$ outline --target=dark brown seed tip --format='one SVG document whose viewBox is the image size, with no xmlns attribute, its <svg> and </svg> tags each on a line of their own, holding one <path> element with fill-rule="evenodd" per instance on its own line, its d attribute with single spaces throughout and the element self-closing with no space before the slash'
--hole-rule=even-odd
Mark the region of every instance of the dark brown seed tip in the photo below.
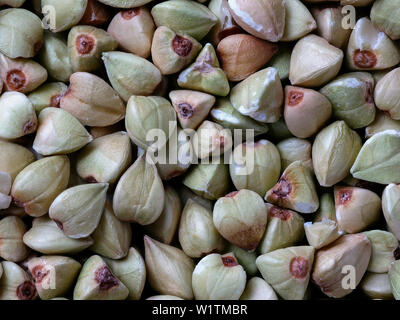
<svg viewBox="0 0 400 320">
<path fill-rule="evenodd" d="M 96 271 L 95 275 L 95 279 L 96 281 L 99 285 L 100 290 L 104 291 L 112 288 L 118 285 L 118 281 L 116 277 L 112 274 L 110 270 L 107 266 L 103 266 Z"/>
<path fill-rule="evenodd" d="M 374 67 L 377 63 L 377 59 L 376 54 L 368 50 L 364 50 L 356 49 L 353 55 L 353 60 L 355 65 L 360 68 L 370 68 Z"/>
<path fill-rule="evenodd" d="M 193 45 L 191 41 L 191 40 L 188 39 L 178 35 L 176 35 L 172 41 L 172 46 L 175 53 L 181 57 L 185 57 L 189 55 L 192 49 Z"/>
<path fill-rule="evenodd" d="M 6 82 L 8 89 L 12 90 L 13 91 L 20 91 L 25 87 L 26 83 L 26 78 L 25 73 L 18 69 L 13 69 L 9 71 L 8 72 L 6 78 Z"/>
<path fill-rule="evenodd" d="M 187 103 L 180 103 L 178 106 L 179 113 L 181 118 L 186 119 L 187 119 L 191 118 L 194 113 L 194 110 L 192 106 Z"/>
<path fill-rule="evenodd" d="M 38 123 L 34 120 L 32 119 L 30 120 L 24 124 L 23 131 L 24 134 L 28 134 L 33 132 L 34 131 L 35 131 L 37 124 Z"/>
<path fill-rule="evenodd" d="M 287 210 L 276 206 L 272 206 L 269 212 L 269 215 L 272 217 L 278 218 L 284 221 L 287 221 L 291 216 L 292 215 L 290 211 Z"/>
<path fill-rule="evenodd" d="M 235 191 L 228 193 L 225 197 L 231 198 L 235 196 L 236 196 L 236 194 L 240 191 Z"/>
<path fill-rule="evenodd" d="M 291 260 L 290 265 L 290 272 L 294 277 L 298 279 L 302 279 L 306 277 L 308 273 L 309 267 L 309 265 L 308 260 L 303 257 L 295 257 Z"/>
<path fill-rule="evenodd" d="M 400 247 L 398 247 L 394 250 L 393 255 L 395 259 L 395 260 L 399 260 L 400 258 Z"/>
<path fill-rule="evenodd" d="M 234 258 L 236 257 L 230 256 L 224 256 L 220 258 L 222 259 L 222 261 L 224 265 L 224 266 L 229 267 L 233 267 L 238 265 L 238 263 L 236 259 Z"/>
<path fill-rule="evenodd" d="M 83 55 L 88 54 L 94 49 L 95 43 L 95 39 L 91 36 L 84 34 L 80 34 L 76 39 L 76 49 L 78 53 L 78 54 Z"/>
<path fill-rule="evenodd" d="M 35 285 L 31 282 L 33 281 L 25 281 L 17 287 L 16 292 L 17 296 L 19 300 L 33 300 L 36 296 L 36 290 Z"/>
<path fill-rule="evenodd" d="M 98 181 L 93 176 L 89 176 L 84 179 L 84 180 L 89 183 L 97 183 Z"/>
</svg>

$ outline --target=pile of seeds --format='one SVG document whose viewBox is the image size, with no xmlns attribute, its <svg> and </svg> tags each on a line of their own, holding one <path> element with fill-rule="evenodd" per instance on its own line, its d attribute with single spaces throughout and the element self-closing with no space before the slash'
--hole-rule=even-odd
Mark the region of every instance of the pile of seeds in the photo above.
<svg viewBox="0 0 400 320">
<path fill-rule="evenodd" d="M 261 300 L 349 298 L 400 299 L 400 115 L 400 50 L 400 0 L 166 0 L 0 0 L 0 185 L 0 299 L 154 300 L 167 299 L 257 299 Z"/>
</svg>

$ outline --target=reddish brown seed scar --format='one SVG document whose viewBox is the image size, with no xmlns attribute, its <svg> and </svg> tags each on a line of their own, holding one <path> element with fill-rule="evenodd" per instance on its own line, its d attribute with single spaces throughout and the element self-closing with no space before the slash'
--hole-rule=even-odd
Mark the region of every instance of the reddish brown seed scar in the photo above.
<svg viewBox="0 0 400 320">
<path fill-rule="evenodd" d="M 191 51 L 193 46 L 192 42 L 188 39 L 178 35 L 176 35 L 172 41 L 172 44 L 174 52 L 178 55 L 182 57 L 185 57 L 189 55 Z"/>
<path fill-rule="evenodd" d="M 274 194 L 280 198 L 284 198 L 288 196 L 290 194 L 291 190 L 291 185 L 289 181 L 284 177 L 283 177 L 279 180 L 277 188 L 274 190 L 273 191 Z"/>
<path fill-rule="evenodd" d="M 82 55 L 87 54 L 89 54 L 94 48 L 95 42 L 94 38 L 87 35 L 81 34 L 83 35 L 79 35 L 76 40 L 76 44 L 77 52 Z"/>
<path fill-rule="evenodd" d="M 372 52 L 368 50 L 364 50 L 356 49 L 353 55 L 353 60 L 355 65 L 360 68 L 370 68 L 374 67 L 377 63 L 377 59 L 376 55 Z"/>
<path fill-rule="evenodd" d="M 111 289 L 113 287 L 117 286 L 118 284 L 117 278 L 112 274 L 110 270 L 107 266 L 103 266 L 96 271 L 95 275 L 95 279 L 96 281 L 99 285 L 100 290 L 104 290 L 103 291 Z"/>
<path fill-rule="evenodd" d="M 18 299 L 23 300 L 32 300 L 36 295 L 36 289 L 34 284 L 30 281 L 26 281 L 24 282 L 18 286 L 16 292 Z"/>
<path fill-rule="evenodd" d="M 303 257 L 295 257 L 291 260 L 290 265 L 290 272 L 294 277 L 298 279 L 302 279 L 306 277 L 308 273 L 309 267 L 309 265 L 308 260 Z"/>
<path fill-rule="evenodd" d="M 180 103 L 178 106 L 180 116 L 185 119 L 187 119 L 191 117 L 193 115 L 194 111 L 192 106 L 186 103 Z"/>
<path fill-rule="evenodd" d="M 349 201 L 352 197 L 352 190 L 344 189 L 342 190 L 340 190 L 338 196 L 338 200 L 339 204 L 343 205 L 344 204 Z"/>
<path fill-rule="evenodd" d="M 15 69 L 12 70 L 8 71 L 6 78 L 6 82 L 9 89 L 15 91 L 19 91 L 25 87 L 26 81 L 26 76 L 21 70 Z"/>
<path fill-rule="evenodd" d="M 221 257 L 222 261 L 224 265 L 224 266 L 229 267 L 233 267 L 238 265 L 237 261 L 234 257 L 230 256 L 224 256 L 226 257 Z"/>
<path fill-rule="evenodd" d="M 129 10 L 123 11 L 121 14 L 122 18 L 126 20 L 130 20 L 131 19 L 140 13 L 140 9 L 131 9 Z"/>
<path fill-rule="evenodd" d="M 32 270 L 32 272 L 31 272 L 34 278 L 36 283 L 41 283 L 44 278 L 49 274 L 49 270 L 45 270 L 47 269 L 42 265 L 36 265 Z"/>
<path fill-rule="evenodd" d="M 288 105 L 290 106 L 294 106 L 298 104 L 303 100 L 304 94 L 304 93 L 300 91 L 293 90 L 289 92 L 288 99 Z"/>
<path fill-rule="evenodd" d="M 284 221 L 287 221 L 291 216 L 291 215 L 290 211 L 274 206 L 270 209 L 269 213 L 271 217 L 275 217 L 280 219 Z"/>
</svg>

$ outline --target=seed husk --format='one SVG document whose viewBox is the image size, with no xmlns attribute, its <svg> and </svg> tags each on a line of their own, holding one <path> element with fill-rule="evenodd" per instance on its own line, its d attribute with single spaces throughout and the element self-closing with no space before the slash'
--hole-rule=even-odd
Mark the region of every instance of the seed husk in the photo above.
<svg viewBox="0 0 400 320">
<path fill-rule="evenodd" d="M 148 9 L 143 7 L 131 9 L 122 11 L 115 15 L 108 27 L 107 32 L 111 34 L 119 43 L 119 47 L 126 51 L 130 52 L 144 58 L 149 57 L 155 28 L 153 20 Z"/>
<path fill-rule="evenodd" d="M 215 122 L 218 123 L 224 127 L 232 130 L 237 129 L 242 129 L 244 135 L 246 129 L 250 129 L 254 130 L 254 135 L 257 136 L 264 133 L 268 132 L 269 129 L 267 125 L 256 121 L 239 113 L 232 105 L 228 98 L 219 98 L 214 107 L 211 109 L 210 114 L 211 119 Z"/>
<path fill-rule="evenodd" d="M 112 86 L 118 93 L 124 101 L 128 101 L 132 95 L 151 95 L 160 83 L 162 79 L 160 71 L 150 62 L 140 57 L 130 53 L 112 51 L 103 53 L 102 58 L 104 62 L 108 77 Z"/>
<path fill-rule="evenodd" d="M 67 0 L 63 1 L 51 0 L 41 0 L 41 10 L 45 12 L 47 11 L 46 8 L 52 8 L 51 12 L 55 15 L 54 20 L 55 24 L 54 26 L 50 24 L 50 30 L 53 32 L 59 32 L 64 31 L 69 29 L 75 25 L 80 21 L 84 14 L 87 6 L 88 0 Z"/>
<path fill-rule="evenodd" d="M 226 74 L 229 81 L 242 81 L 265 65 L 278 50 L 277 45 L 267 42 L 247 34 L 234 34 L 236 35 L 231 35 L 221 40 L 218 45 L 217 50 L 218 55 L 221 61 L 222 68 Z"/>
<path fill-rule="evenodd" d="M 20 145 L 13 143 L 4 141 L 0 141 L 0 172 L 4 172 L 9 174 L 11 178 L 11 181 L 13 181 L 19 172 L 35 160 L 35 156 L 31 151 L 24 147 Z"/>
<path fill-rule="evenodd" d="M 156 129 L 161 130 L 165 135 L 164 137 L 168 140 L 175 131 L 177 126 L 176 121 L 176 114 L 170 102 L 166 98 L 155 96 L 146 97 L 142 96 L 132 96 L 128 102 L 126 113 L 125 124 L 128 134 L 135 144 L 146 150 L 149 148 L 157 150 L 164 146 L 168 142 L 163 139 L 159 139 L 155 142 L 148 139 L 149 132 Z"/>
<path fill-rule="evenodd" d="M 275 186 L 268 191 L 265 197 L 266 200 L 271 203 L 285 208 L 290 209 L 303 213 L 311 213 L 316 211 L 319 206 L 319 200 L 316 191 L 315 186 L 311 172 L 307 167 L 303 165 L 301 161 L 295 161 L 287 167 Z"/>
<path fill-rule="evenodd" d="M 203 121 L 209 113 L 215 102 L 215 97 L 209 94 L 201 92 L 190 90 L 174 90 L 169 93 L 170 98 L 173 106 L 174 107 L 180 124 L 183 129 L 189 128 L 192 129 L 196 129 Z"/>
<path fill-rule="evenodd" d="M 152 43 L 151 50 L 152 59 L 154 63 L 160 70 L 163 75 L 170 75 L 179 72 L 191 63 L 197 55 L 202 47 L 198 41 L 192 37 L 184 34 L 179 34 L 164 26 L 160 26 L 155 31 Z"/>
<path fill-rule="evenodd" d="M 267 223 L 267 209 L 260 195 L 250 190 L 244 189 L 230 193 L 224 197 L 219 198 L 214 206 L 213 215 L 214 224 L 220 234 L 231 243 L 245 250 L 252 251 L 256 249 L 264 233 Z"/>
<path fill-rule="evenodd" d="M 304 238 L 304 219 L 297 213 L 291 210 L 281 208 L 270 204 L 266 204 L 268 220 L 267 227 L 260 243 L 258 247 L 258 251 L 261 255 L 275 250 L 293 246 Z"/>
<path fill-rule="evenodd" d="M 152 1 L 154 0 L 151 0 L 106 0 L 97 0 L 100 2 L 112 7 L 119 8 L 135 8 L 146 4 Z"/>
<path fill-rule="evenodd" d="M 189 257 L 198 258 L 205 256 L 212 252 L 221 252 L 225 245 L 224 241 L 213 224 L 213 216 L 212 211 L 205 208 L 193 201 L 189 199 L 184 207 L 180 221 L 179 232 L 179 241 L 183 250 Z"/>
<path fill-rule="evenodd" d="M 328 187 L 337 183 L 347 176 L 361 148 L 362 144 L 361 139 L 357 133 L 349 128 L 347 124 L 343 121 L 337 121 L 323 129 L 318 133 L 314 141 L 312 149 L 312 156 L 314 172 L 320 185 Z"/>
<path fill-rule="evenodd" d="M 136 222 L 142 225 L 146 225 L 154 223 L 161 215 L 164 205 L 164 200 L 165 194 L 162 182 L 157 172 L 156 166 L 148 159 L 146 159 L 146 154 L 142 154 L 135 162 L 121 177 L 116 187 L 113 199 L 113 209 L 118 219 L 129 222 Z"/>
<path fill-rule="evenodd" d="M 45 215 L 48 211 L 51 204 L 56 197 L 67 187 L 70 169 L 69 159 L 65 156 L 54 156 L 41 159 L 34 162 L 25 167 L 16 177 L 13 183 L 11 193 L 15 204 L 19 207 L 23 207 L 26 213 L 32 216 L 36 217 Z"/>
<path fill-rule="evenodd" d="M 97 227 L 100 221 L 103 212 L 106 199 L 106 194 L 108 187 L 108 183 L 94 183 L 88 184 L 80 185 L 67 189 L 57 196 L 49 208 L 49 216 L 56 222 L 59 227 L 68 237 L 76 239 L 85 238 L 92 234 Z"/>
<path fill-rule="evenodd" d="M 232 34 L 241 33 L 241 29 L 234 20 L 230 11 L 229 6 L 227 0 L 211 0 L 208 6 L 212 13 L 216 16 L 218 20 L 214 27 L 213 27 L 209 33 L 209 36 L 213 45 L 217 46 L 220 41 L 224 38 Z"/>
<path fill-rule="evenodd" d="M 299 0 L 284 0 L 285 10 L 285 26 L 283 36 L 280 41 L 292 41 L 297 40 L 301 38 L 312 31 L 317 28 L 317 24 L 310 12 L 304 4 Z"/>
<path fill-rule="evenodd" d="M 236 246 L 232 244 L 227 244 L 229 245 L 225 248 L 224 252 L 229 253 L 233 253 L 239 264 L 243 267 L 247 274 L 247 275 L 252 276 L 257 275 L 258 271 L 256 264 L 257 253 L 254 251 L 250 252 L 246 250 Z"/>
<path fill-rule="evenodd" d="M 170 0 L 159 3 L 152 8 L 151 13 L 157 26 L 164 25 L 177 32 L 182 32 L 200 40 L 205 37 L 210 30 L 217 22 L 217 17 L 205 6 L 194 1 Z"/>
<path fill-rule="evenodd" d="M 25 94 L 33 91 L 46 81 L 47 77 L 47 73 L 46 69 L 36 62 L 32 60 L 23 58 L 12 59 L 0 53 L 0 76 L 4 85 L 4 91 L 17 91 Z"/>
<path fill-rule="evenodd" d="M 10 58 L 30 58 L 36 55 L 43 43 L 43 30 L 41 22 L 38 16 L 25 9 L 11 9 L 0 10 L 0 33 L 3 35 L 0 42 L 0 51 Z M 17 21 L 22 21 L 25 23 L 14 23 Z"/>
<path fill-rule="evenodd" d="M 400 209 L 399 204 L 400 204 L 399 200 L 400 194 L 400 185 L 390 184 L 384 189 L 382 196 L 382 209 L 388 228 L 395 235 L 398 240 L 400 240 Z"/>
<path fill-rule="evenodd" d="M 37 297 L 37 293 L 35 285 L 29 275 L 19 266 L 16 263 L 8 261 L 1 262 L 3 273 L 0 279 L 0 300 L 35 300 Z"/>
<path fill-rule="evenodd" d="M 317 87 L 326 83 L 337 75 L 341 67 L 344 55 L 341 50 L 329 44 L 324 38 L 314 35 L 308 35 L 297 42 L 293 50 L 291 57 L 289 78 L 292 85 L 307 87 Z"/>
<path fill-rule="evenodd" d="M 256 192 L 263 197 L 269 189 L 275 185 L 280 175 L 281 169 L 281 158 L 277 147 L 268 140 L 263 139 L 256 142 L 246 142 L 235 147 L 235 148 L 231 156 L 230 167 L 229 165 L 231 179 L 237 190 L 246 189 Z"/>
<path fill-rule="evenodd" d="M 354 291 L 348 286 L 343 286 L 343 283 L 347 283 L 345 278 L 349 271 L 343 272 L 343 267 L 349 266 L 354 268 L 353 276 L 355 277 L 354 282 L 357 287 L 367 269 L 371 254 L 371 246 L 370 242 L 366 236 L 362 234 L 351 234 L 344 235 L 334 242 L 327 246 L 317 251 L 315 257 L 314 269 L 312 275 L 313 280 L 320 288 L 323 293 L 330 297 L 337 298 L 342 298 Z"/>
<path fill-rule="evenodd" d="M 311 157 L 312 145 L 308 140 L 296 138 L 289 138 L 283 140 L 279 142 L 276 146 L 279 152 L 281 161 L 281 167 L 282 171 L 286 169 L 290 164 L 296 161 L 303 161 L 301 162 L 313 172 L 313 166 Z"/>
<path fill-rule="evenodd" d="M 384 32 L 393 40 L 397 40 L 400 39 L 400 33 L 399 16 L 400 12 L 399 7 L 395 2 L 384 0 L 379 0 L 374 2 L 370 14 L 371 20 L 375 27 L 380 30 Z"/>
<path fill-rule="evenodd" d="M 367 139 L 372 137 L 374 134 L 388 130 L 391 130 L 400 131 L 400 121 L 392 119 L 391 117 L 384 112 L 378 111 L 377 111 L 375 119 L 370 125 L 365 128 L 365 136 Z"/>
<path fill-rule="evenodd" d="M 196 155 L 199 159 L 203 159 L 211 157 L 219 157 L 223 155 L 226 151 L 231 150 L 233 144 L 233 140 L 232 135 L 230 130 L 225 128 L 218 124 L 207 120 L 204 120 L 198 128 L 195 135 L 193 139 L 193 148 Z"/>
<path fill-rule="evenodd" d="M 352 29 L 350 28 L 343 28 L 342 23 L 344 16 L 342 12 L 342 7 L 338 6 L 339 7 L 328 7 L 321 6 L 323 7 L 313 7 L 311 11 L 316 21 L 317 25 L 317 32 L 321 37 L 325 38 L 328 42 L 336 47 L 341 48 L 345 47 L 347 45 Z"/>
<path fill-rule="evenodd" d="M 72 258 L 63 256 L 44 256 L 30 259 L 28 263 L 28 269 L 34 280 L 36 289 L 41 300 L 49 300 L 68 293 L 68 290 L 72 287 L 81 267 L 81 264 Z"/>
<path fill-rule="evenodd" d="M 391 263 L 398 259 L 399 243 L 395 236 L 392 233 L 380 230 L 370 230 L 363 233 L 367 236 L 371 243 L 372 249 L 371 258 L 368 267 L 367 271 L 377 273 L 386 273 L 389 271 Z"/>
<path fill-rule="evenodd" d="M 29 248 L 24 244 L 23 240 L 23 236 L 27 229 L 26 225 L 24 223 L 20 218 L 13 216 L 9 216 L 0 220 L 0 257 L 8 261 L 17 262 L 21 262 L 28 256 L 29 252 Z"/>
<path fill-rule="evenodd" d="M 105 261 L 112 271 L 115 276 L 119 278 L 124 285 L 129 289 L 128 300 L 139 300 L 142 294 L 143 289 L 145 284 L 146 276 L 146 269 L 144 260 L 141 255 L 134 247 L 130 248 L 126 257 L 122 259 L 117 260 L 109 259 L 105 259 Z"/>
<path fill-rule="evenodd" d="M 273 123 L 279 120 L 281 113 L 281 107 L 284 96 L 282 85 L 278 75 L 278 71 L 274 68 L 269 67 L 253 74 L 232 88 L 230 96 L 230 100 L 234 108 L 242 114 L 242 115 L 250 117 L 257 121 L 265 123 Z"/>
<path fill-rule="evenodd" d="M 33 145 L 33 149 L 40 154 L 45 156 L 52 155 L 72 153 L 80 149 L 93 140 L 92 136 L 87 131 L 81 123 L 72 115 L 68 112 L 60 108 L 48 107 L 41 111 L 38 118 L 39 124 Z"/>
<path fill-rule="evenodd" d="M 388 273 L 384 273 L 382 274 L 367 272 L 359 286 L 365 295 L 366 294 L 369 298 L 374 299 L 390 300 L 393 299 L 393 296 Z"/>
<path fill-rule="evenodd" d="M 285 300 L 302 300 L 304 298 L 309 281 L 314 259 L 314 248 L 310 246 L 300 246 L 296 247 L 292 247 L 276 250 L 259 256 L 256 261 L 257 266 L 266 282 L 271 285 L 278 295 Z"/>
<path fill-rule="evenodd" d="M 76 161 L 76 168 L 77 172 L 82 179 L 88 182 L 115 183 L 121 175 L 127 168 L 130 165 L 132 157 L 132 149 L 129 137 L 125 131 L 120 131 L 95 139 L 81 150 L 78 153 Z"/>
<path fill-rule="evenodd" d="M 366 189 L 355 187 L 345 187 L 335 186 L 334 190 L 336 214 L 339 229 L 348 233 L 356 233 L 364 230 L 379 219 L 379 215 L 381 210 L 381 200 L 378 195 L 371 191 Z"/>
<path fill-rule="evenodd" d="M 227 194 L 229 190 L 229 171 L 228 166 L 224 164 L 220 160 L 220 163 L 216 164 L 211 163 L 207 164 L 201 163 L 193 167 L 185 176 L 182 181 L 185 186 L 189 188 L 195 193 L 200 196 L 210 200 L 216 200 L 221 197 Z"/>
<path fill-rule="evenodd" d="M 182 211 L 182 203 L 176 190 L 170 185 L 166 185 L 164 189 L 165 189 L 165 201 L 163 210 L 159 218 L 153 223 L 149 225 L 145 226 L 145 230 L 148 235 L 157 240 L 168 245 L 172 242 L 178 228 L 179 223 Z"/>
<path fill-rule="evenodd" d="M 392 67 L 398 64 L 400 60 L 400 54 L 391 39 L 384 33 L 375 28 L 371 21 L 365 17 L 358 20 L 354 28 L 350 37 L 347 49 L 347 61 L 348 67 L 352 70 L 380 70 Z"/>
<path fill-rule="evenodd" d="M 70 254 L 74 254 L 82 251 L 89 247 L 93 244 L 93 240 L 89 236 L 88 238 L 74 239 L 67 237 L 54 221 L 47 216 L 44 216 L 39 218 L 35 218 L 31 229 L 24 234 L 23 240 L 26 245 L 32 249 L 43 254 L 57 255 Z"/>
<path fill-rule="evenodd" d="M 400 147 L 400 133 L 397 131 L 391 130 L 387 130 L 376 134 L 366 141 L 362 147 L 350 171 L 353 177 L 364 180 L 383 184 L 400 183 L 400 174 L 396 169 L 400 160 L 398 150 Z"/>
<path fill-rule="evenodd" d="M 37 119 L 34 107 L 28 98 L 23 93 L 10 91 L 12 92 L 5 92 L 0 99 L 0 113 L 3 115 L 0 119 L 0 138 L 8 140 L 16 139 L 28 134 L 35 132 L 37 127 Z"/>
<path fill-rule="evenodd" d="M 338 226 L 336 221 L 325 218 L 323 218 L 322 221 L 311 223 L 313 222 L 309 222 L 304 224 L 305 233 L 307 238 L 308 243 L 316 249 L 319 249 L 333 242 L 339 238 L 343 233 L 343 232 L 338 229 Z"/>
<path fill-rule="evenodd" d="M 194 63 L 188 67 L 188 68 L 181 72 L 177 80 L 179 87 L 187 89 L 197 90 L 214 95 L 221 96 L 227 96 L 230 90 L 229 83 L 225 72 L 221 69 L 214 47 L 209 43 L 207 43 L 197 57 Z"/>
<path fill-rule="evenodd" d="M 28 95 L 28 97 L 32 104 L 37 114 L 45 108 L 50 107 L 60 107 L 60 101 L 67 90 L 67 86 L 62 82 L 51 82 L 43 85 Z"/>
<path fill-rule="evenodd" d="M 50 32 L 45 32 L 43 37 L 44 43 L 41 50 L 38 55 L 39 60 L 42 66 L 45 67 L 51 77 L 58 81 L 67 82 L 70 76 L 73 72 L 71 63 L 69 59 L 67 43 L 63 38 L 57 35 Z"/>
<path fill-rule="evenodd" d="M 147 270 L 148 281 L 154 290 L 161 294 L 177 296 L 184 299 L 193 299 L 192 280 L 192 275 L 194 268 L 194 263 L 183 251 L 175 247 L 163 244 L 146 236 L 144 237 L 145 251 L 145 259 Z"/>
<path fill-rule="evenodd" d="M 374 98 L 376 103 L 377 108 L 385 112 L 385 114 L 395 120 L 400 120 L 400 105 L 398 101 L 399 97 L 399 94 L 396 88 L 397 88 L 400 81 L 400 68 L 396 68 L 388 73 L 379 80 L 376 86 L 374 94 Z"/>
<path fill-rule="evenodd" d="M 84 263 L 75 286 L 73 294 L 73 300 L 123 300 L 127 298 L 129 291 L 127 287 L 115 276 L 102 258 L 97 255 L 93 255 Z"/>
<path fill-rule="evenodd" d="M 60 100 L 60 107 L 70 113 L 80 121 L 83 125 L 90 126 L 107 126 L 115 124 L 124 118 L 126 110 L 124 103 L 112 87 L 106 83 L 103 79 L 92 74 L 84 72 L 76 72 L 70 76 L 70 84 L 67 91 Z"/>
<path fill-rule="evenodd" d="M 273 42 L 278 42 L 284 36 L 286 10 L 284 1 L 280 0 L 273 0 L 269 1 L 263 0 L 255 0 L 250 2 L 243 0 L 228 0 L 230 10 L 236 22 L 246 31 L 259 38 Z"/>
<path fill-rule="evenodd" d="M 245 289 L 241 297 L 240 296 L 240 300 L 278 300 L 278 298 L 276 294 L 273 289 L 266 281 L 259 277 L 253 277 L 248 281 Z"/>
<path fill-rule="evenodd" d="M 94 244 L 89 249 L 95 253 L 110 259 L 120 259 L 125 257 L 128 253 L 132 238 L 131 227 L 129 223 L 118 220 L 113 211 L 111 202 L 107 200 L 98 225 L 95 231 L 91 234 Z"/>
<path fill-rule="evenodd" d="M 300 87 L 286 86 L 285 89 L 284 116 L 285 122 L 290 132 L 295 136 L 299 138 L 306 138 L 310 137 L 319 131 L 322 126 L 330 119 L 332 112 L 332 106 L 328 99 L 323 95 L 315 90 L 302 88 Z"/>
<path fill-rule="evenodd" d="M 210 254 L 200 260 L 193 272 L 192 280 L 194 295 L 197 300 L 239 300 L 245 288 L 246 282 L 246 273 L 241 265 L 239 265 L 233 253 L 229 253 L 222 255 L 214 253 L 215 254 Z"/>
<path fill-rule="evenodd" d="M 339 120 L 344 120 L 353 129 L 357 129 L 365 127 L 371 123 L 375 118 L 376 110 L 373 97 L 374 87 L 374 80 L 370 73 L 363 72 L 355 72 L 341 75 L 329 83 L 320 90 L 321 93 L 327 97 L 332 104 L 333 116 Z"/>
</svg>

